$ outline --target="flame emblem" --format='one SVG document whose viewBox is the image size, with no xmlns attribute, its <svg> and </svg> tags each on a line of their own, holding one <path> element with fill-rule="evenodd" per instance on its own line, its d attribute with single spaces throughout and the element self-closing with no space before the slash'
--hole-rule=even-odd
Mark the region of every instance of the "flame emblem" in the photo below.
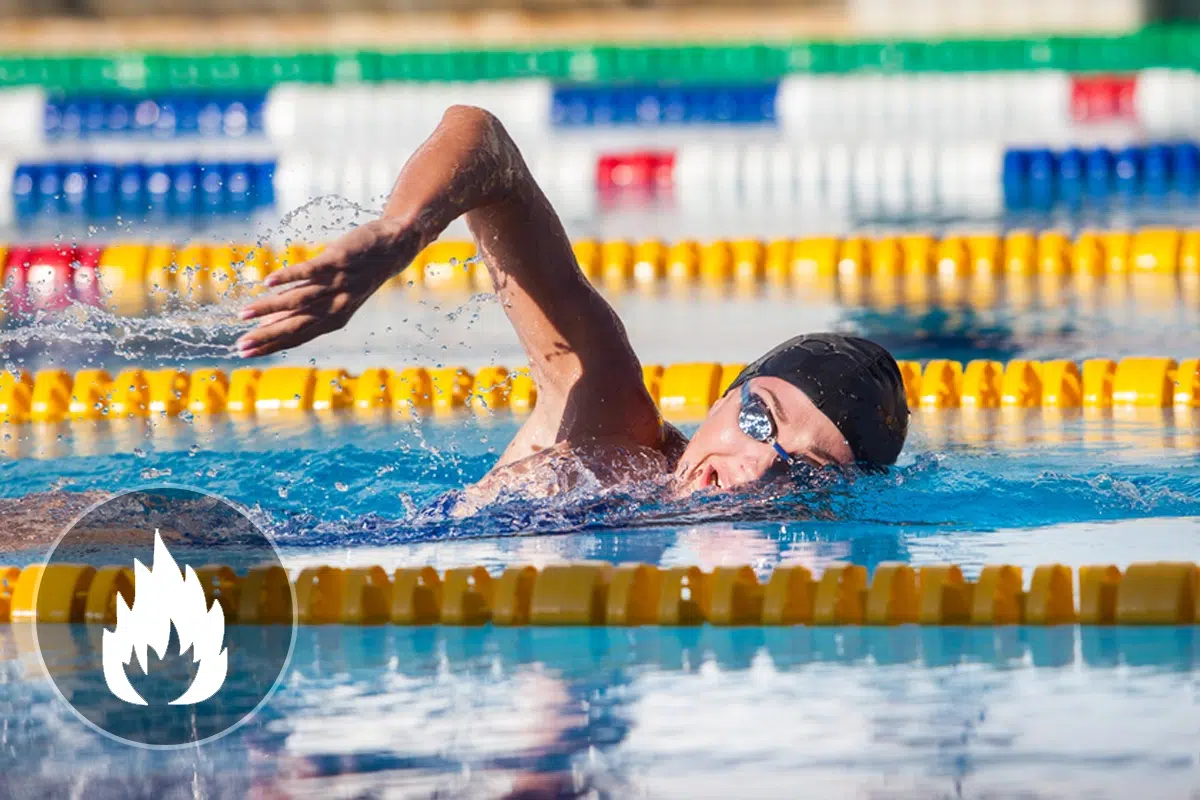
<svg viewBox="0 0 1200 800">
<path fill-rule="evenodd" d="M 111 693 L 129 704 L 148 705 L 130 682 L 124 668 L 136 656 L 144 674 L 148 672 L 147 648 L 152 648 L 159 659 L 165 656 L 172 624 L 176 628 L 181 655 L 191 648 L 193 661 L 200 664 L 194 679 L 186 691 L 168 705 L 191 705 L 207 700 L 220 689 L 226 678 L 228 666 L 228 650 L 224 648 L 225 616 L 218 600 L 209 608 L 199 579 L 190 565 L 182 572 L 161 539 L 160 532 L 156 528 L 152 568 L 148 569 L 135 558 L 135 598 L 131 609 L 119 593 L 116 598 L 116 630 L 103 630 L 102 641 L 103 676 Z"/>
</svg>

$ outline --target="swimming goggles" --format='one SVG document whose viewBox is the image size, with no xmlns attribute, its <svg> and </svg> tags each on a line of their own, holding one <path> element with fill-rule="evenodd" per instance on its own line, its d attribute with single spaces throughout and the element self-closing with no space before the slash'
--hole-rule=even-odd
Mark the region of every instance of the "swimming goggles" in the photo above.
<svg viewBox="0 0 1200 800">
<path fill-rule="evenodd" d="M 756 442 L 772 445 L 779 459 L 785 464 L 791 467 L 796 461 L 777 441 L 778 429 L 774 417 L 763 399 L 758 395 L 750 391 L 749 380 L 741 385 L 740 409 L 738 415 L 738 423 L 740 430 Z"/>
</svg>

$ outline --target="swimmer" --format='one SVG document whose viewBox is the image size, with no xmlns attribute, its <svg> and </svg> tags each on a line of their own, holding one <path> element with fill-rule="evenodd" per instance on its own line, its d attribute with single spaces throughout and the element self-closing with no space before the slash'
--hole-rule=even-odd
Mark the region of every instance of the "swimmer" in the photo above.
<svg viewBox="0 0 1200 800">
<path fill-rule="evenodd" d="M 342 327 L 373 293 L 398 274 L 457 217 L 465 216 L 501 303 L 527 355 L 538 393 L 536 407 L 488 475 L 466 492 L 464 510 L 476 509 L 509 490 L 547 497 L 591 480 L 609 488 L 636 481 L 667 479 L 674 497 L 701 491 L 752 490 L 755 484 L 801 464 L 809 468 L 883 467 L 894 463 L 905 441 L 909 414 L 900 369 L 888 351 L 868 340 L 826 333 L 801 335 L 783 343 L 746 367 L 712 408 L 690 441 L 661 417 L 643 382 L 641 367 L 615 311 L 581 273 L 563 226 L 500 121 L 480 108 L 454 106 L 401 171 L 381 217 L 351 231 L 310 260 L 271 273 L 265 283 L 282 290 L 248 304 L 241 317 L 258 323 L 236 343 L 241 357 L 263 356 L 295 347 Z"/>
</svg>

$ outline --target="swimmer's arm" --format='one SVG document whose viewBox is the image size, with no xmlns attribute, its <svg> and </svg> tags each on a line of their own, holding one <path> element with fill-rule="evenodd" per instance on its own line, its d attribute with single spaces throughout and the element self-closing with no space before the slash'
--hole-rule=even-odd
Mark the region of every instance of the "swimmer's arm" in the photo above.
<svg viewBox="0 0 1200 800">
<path fill-rule="evenodd" d="M 503 465 L 564 440 L 611 439 L 654 447 L 661 443 L 662 430 L 657 411 L 643 384 L 640 367 L 618 316 L 581 273 L 563 226 L 526 166 L 516 146 L 496 117 L 479 108 L 451 107 L 436 130 L 403 168 L 381 219 L 352 231 L 312 260 L 271 274 L 269 285 L 290 285 L 283 293 L 251 303 L 244 316 L 260 319 L 260 325 L 238 342 L 244 356 L 261 355 L 302 344 L 323 333 L 340 328 L 369 295 L 406 266 L 456 218 L 464 215 L 490 272 L 500 301 L 526 352 L 539 393 L 536 409 L 500 461 Z"/>
</svg>

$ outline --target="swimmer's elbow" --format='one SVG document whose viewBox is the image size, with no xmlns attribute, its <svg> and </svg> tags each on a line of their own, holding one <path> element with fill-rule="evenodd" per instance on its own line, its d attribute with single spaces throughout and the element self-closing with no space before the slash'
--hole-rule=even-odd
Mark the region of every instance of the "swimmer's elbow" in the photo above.
<svg viewBox="0 0 1200 800">
<path fill-rule="evenodd" d="M 493 190 L 510 190 L 518 186 L 522 178 L 528 180 L 530 176 L 517 146 L 498 117 L 484 108 L 467 105 L 452 105 L 444 112 L 441 129 L 469 150 L 479 168 L 486 172 Z"/>
<path fill-rule="evenodd" d="M 446 128 L 468 132 L 488 143 L 502 142 L 508 144 L 511 140 L 499 118 L 491 112 L 483 108 L 469 105 L 456 104 L 448 107 L 442 118 L 442 125 Z"/>
<path fill-rule="evenodd" d="M 499 122 L 498 118 L 491 112 L 481 107 L 467 104 L 451 104 L 444 113 L 443 118 L 448 121 L 460 120 L 481 122 L 488 124 L 495 124 Z"/>
</svg>

